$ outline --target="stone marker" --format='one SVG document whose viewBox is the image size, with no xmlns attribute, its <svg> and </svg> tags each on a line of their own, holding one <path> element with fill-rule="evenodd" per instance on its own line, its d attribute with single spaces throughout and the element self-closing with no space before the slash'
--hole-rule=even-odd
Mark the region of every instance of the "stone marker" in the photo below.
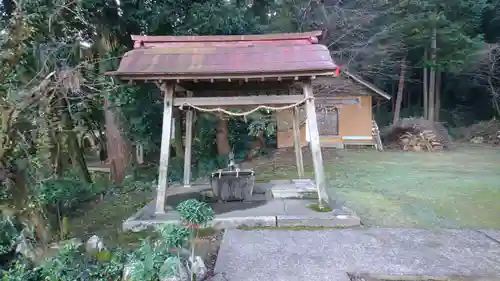
<svg viewBox="0 0 500 281">
<path fill-rule="evenodd" d="M 204 262 L 200 256 L 194 256 L 194 262 L 190 256 L 189 261 L 191 265 L 191 272 L 195 274 L 196 278 L 196 280 L 202 280 L 205 278 L 208 271 L 206 266 Z"/>
<path fill-rule="evenodd" d="M 99 252 L 107 249 L 106 248 L 104 244 L 104 243 L 101 238 L 96 235 L 94 235 L 90 237 L 86 244 L 85 250 L 86 248 L 87 253 L 92 253 Z"/>
<path fill-rule="evenodd" d="M 188 281 L 190 280 L 189 273 L 186 267 L 182 261 L 177 257 L 170 257 L 165 260 L 165 261 L 162 267 L 162 269 L 167 271 L 168 272 L 167 276 L 160 276 L 160 281 Z"/>
</svg>

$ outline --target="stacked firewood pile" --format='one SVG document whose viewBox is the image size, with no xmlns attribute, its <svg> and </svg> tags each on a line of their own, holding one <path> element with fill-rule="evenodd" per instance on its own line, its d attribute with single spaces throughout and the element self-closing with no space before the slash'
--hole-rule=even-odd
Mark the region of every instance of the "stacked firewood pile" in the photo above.
<svg viewBox="0 0 500 281">
<path fill-rule="evenodd" d="M 479 122 L 461 130 L 461 134 L 460 137 L 471 143 L 480 144 L 500 145 L 500 120 L 492 119 L 493 120 Z"/>
<path fill-rule="evenodd" d="M 405 118 L 392 125 L 387 127 L 382 130 L 381 135 L 384 143 L 388 148 L 399 149 L 406 151 L 440 151 L 449 148 L 451 143 L 451 139 L 446 129 L 441 123 L 432 122 L 421 118 Z"/>
</svg>

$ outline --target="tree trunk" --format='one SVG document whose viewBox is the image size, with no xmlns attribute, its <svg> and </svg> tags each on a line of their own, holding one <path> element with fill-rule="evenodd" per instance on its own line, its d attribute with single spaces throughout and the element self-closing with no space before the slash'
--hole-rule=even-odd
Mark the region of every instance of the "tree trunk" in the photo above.
<svg viewBox="0 0 500 281">
<path fill-rule="evenodd" d="M 131 146 L 123 136 L 118 124 L 119 124 L 117 113 L 107 105 L 110 103 L 106 99 L 105 110 L 105 118 L 107 141 L 107 146 L 108 158 L 111 174 L 111 179 L 113 183 L 118 184 L 122 183 L 126 175 L 126 170 L 132 157 L 131 156 Z"/>
<path fill-rule="evenodd" d="M 58 134 L 52 130 L 48 133 L 50 133 L 50 156 L 51 166 L 54 173 L 57 177 L 61 177 L 63 174 L 63 155 L 64 153 L 62 149 L 61 150 L 61 145 L 57 136 Z"/>
<path fill-rule="evenodd" d="M 428 108 L 429 104 L 428 102 L 429 92 L 428 94 L 429 87 L 428 74 L 429 70 L 427 65 L 428 53 L 427 47 L 424 52 L 424 62 L 425 62 L 423 70 L 423 117 L 428 120 Z"/>
<path fill-rule="evenodd" d="M 66 142 L 73 167 L 79 170 L 81 176 L 83 180 L 88 183 L 92 183 L 92 179 L 85 160 L 82 149 L 78 143 L 76 132 L 70 130 L 67 134 Z"/>
<path fill-rule="evenodd" d="M 108 160 L 107 143 L 105 133 L 103 133 L 103 128 L 99 127 L 98 126 L 98 130 L 99 149 L 99 158 L 101 162 L 107 162 Z"/>
<path fill-rule="evenodd" d="M 436 98 L 435 105 L 435 120 L 438 121 L 440 120 L 441 100 L 441 89 L 442 73 L 438 70 L 436 73 L 436 79 L 435 98 Z"/>
<path fill-rule="evenodd" d="M 433 28 L 432 34 L 431 51 L 431 59 L 432 65 L 430 70 L 429 87 L 429 96 L 428 100 L 429 104 L 428 109 L 428 120 L 433 121 L 435 121 L 435 102 L 436 96 L 435 98 L 436 80 L 436 63 L 437 41 L 437 30 L 435 25 Z"/>
<path fill-rule="evenodd" d="M 51 128 L 58 128 L 49 120 L 52 118 L 46 118 L 45 120 L 46 124 L 46 128 L 43 130 L 47 130 L 48 138 L 48 144 L 49 158 L 51 170 L 55 175 L 59 177 L 63 175 L 63 170 L 62 166 L 63 164 L 61 154 L 63 154 L 63 150 L 61 149 L 61 145 L 58 136 L 59 132 Z M 50 111 L 46 111 L 46 116 L 54 117 Z"/>
<path fill-rule="evenodd" d="M 68 111 L 67 112 L 68 105 L 64 99 L 61 96 L 60 98 L 63 108 L 62 113 L 61 111 L 63 127 L 65 132 L 66 138 L 66 144 L 71 161 L 73 167 L 80 172 L 80 177 L 88 183 L 92 183 L 92 179 L 85 160 L 83 152 L 79 144 L 77 135 L 74 130 L 74 126 L 73 121 Z"/>
<path fill-rule="evenodd" d="M 402 59 L 400 65 L 400 74 L 397 94 L 395 107 L 393 120 L 393 124 L 395 124 L 400 118 L 400 113 L 402 104 L 404 89 L 405 76 L 406 66 L 406 54 Z"/>
<path fill-rule="evenodd" d="M 230 151 L 229 136 L 229 132 L 227 119 L 223 118 L 222 114 L 220 117 L 218 121 L 216 137 L 217 147 L 217 151 L 219 156 L 223 156 L 228 155 Z"/>
<path fill-rule="evenodd" d="M 20 220 L 30 228 L 34 230 L 34 232 L 37 244 L 44 250 L 49 243 L 51 238 L 51 236 L 49 224 L 43 213 L 42 205 L 36 204 L 32 204 L 31 197 L 28 185 L 25 179 L 24 172 L 14 166 L 11 170 L 13 177 L 6 181 L 7 186 L 11 186 L 12 201 L 14 209 L 13 212 L 17 214 Z"/>
<path fill-rule="evenodd" d="M 125 177 L 127 168 L 130 162 L 133 158 L 131 145 L 128 140 L 125 139 L 120 127 L 119 112 L 110 102 L 108 96 L 106 96 L 104 105 L 105 127 L 107 143 L 108 163 L 109 161 L 111 175 L 110 176 L 113 183 L 118 184 L 122 183 Z M 99 71 L 103 73 L 111 68 L 112 60 L 109 59 L 109 55 L 112 51 L 111 44 L 112 39 L 110 33 L 103 28 L 99 31 L 97 39 L 99 62 Z"/>
</svg>

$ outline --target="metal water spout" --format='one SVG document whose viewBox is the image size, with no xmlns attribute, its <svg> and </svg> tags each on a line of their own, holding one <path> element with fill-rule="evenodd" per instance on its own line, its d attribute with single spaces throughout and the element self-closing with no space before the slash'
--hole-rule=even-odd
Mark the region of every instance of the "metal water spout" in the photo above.
<svg viewBox="0 0 500 281">
<path fill-rule="evenodd" d="M 235 156 L 233 151 L 228 153 L 228 167 L 225 169 L 220 169 L 212 174 L 210 182 L 214 196 L 223 202 L 230 201 L 251 201 L 253 190 L 255 183 L 255 172 L 251 169 L 247 169 L 241 170 L 235 162 Z"/>
<path fill-rule="evenodd" d="M 229 171 L 233 171 L 237 168 L 235 162 L 234 158 L 234 154 L 231 150 L 231 152 L 229 152 L 228 157 L 229 162 L 228 167 Z"/>
</svg>

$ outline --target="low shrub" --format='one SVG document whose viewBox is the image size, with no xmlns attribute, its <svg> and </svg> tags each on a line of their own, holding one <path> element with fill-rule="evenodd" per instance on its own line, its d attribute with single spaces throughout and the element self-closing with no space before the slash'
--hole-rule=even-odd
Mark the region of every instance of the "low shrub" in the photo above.
<svg viewBox="0 0 500 281">
<path fill-rule="evenodd" d="M 40 265 L 36 266 L 28 260 L 20 258 L 0 273 L 0 281 L 85 281 L 89 280 L 96 281 L 121 281 L 125 273 L 128 281 L 157 281 L 161 278 L 184 274 L 189 275 L 189 280 L 194 281 L 197 277 L 189 261 L 195 261 L 194 248 L 196 243 L 192 243 L 197 236 L 198 229 L 206 225 L 213 217 L 213 210 L 205 203 L 192 199 L 180 203 L 177 208 L 182 218 L 182 224 L 170 224 L 159 227 L 155 230 L 161 238 L 154 241 L 149 237 L 143 240 L 138 248 L 128 253 L 119 249 L 105 250 L 98 252 L 87 252 L 81 244 L 73 243 L 67 243 L 54 255 Z M 11 249 L 8 244 L 6 249 Z"/>
</svg>

